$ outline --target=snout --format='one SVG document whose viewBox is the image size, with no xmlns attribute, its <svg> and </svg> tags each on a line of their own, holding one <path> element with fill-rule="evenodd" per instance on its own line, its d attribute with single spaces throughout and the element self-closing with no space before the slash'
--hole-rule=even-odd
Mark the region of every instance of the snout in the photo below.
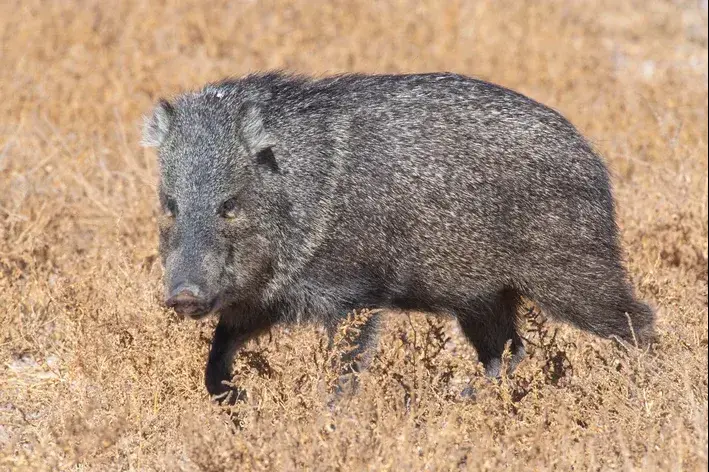
<svg viewBox="0 0 709 472">
<path fill-rule="evenodd" d="M 200 318 L 210 313 L 213 309 L 214 303 L 203 295 L 197 286 L 191 284 L 183 283 L 171 290 L 170 294 L 165 303 L 169 307 L 174 309 L 177 313 L 195 318 Z"/>
</svg>

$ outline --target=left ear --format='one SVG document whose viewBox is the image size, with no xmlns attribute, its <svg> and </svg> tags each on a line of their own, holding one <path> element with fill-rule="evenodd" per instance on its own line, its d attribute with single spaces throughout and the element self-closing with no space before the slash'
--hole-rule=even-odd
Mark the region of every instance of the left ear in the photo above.
<svg viewBox="0 0 709 472">
<path fill-rule="evenodd" d="M 143 134 L 141 144 L 145 147 L 159 147 L 165 140 L 171 128 L 175 113 L 175 109 L 171 103 L 164 99 L 160 99 L 154 109 L 151 116 L 144 118 Z"/>
<path fill-rule="evenodd" d="M 273 147 L 275 143 L 271 136 L 265 128 L 259 107 L 252 103 L 248 102 L 243 105 L 241 112 L 241 138 L 247 149 L 255 164 L 268 170 L 275 173 L 279 173 L 279 165 L 273 151 Z"/>
</svg>

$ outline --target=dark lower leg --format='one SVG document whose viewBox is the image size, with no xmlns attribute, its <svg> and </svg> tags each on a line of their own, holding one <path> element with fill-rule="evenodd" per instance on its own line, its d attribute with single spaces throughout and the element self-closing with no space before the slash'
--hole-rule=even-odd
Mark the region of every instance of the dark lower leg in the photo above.
<svg viewBox="0 0 709 472">
<path fill-rule="evenodd" d="M 233 316 L 233 313 L 223 313 L 220 318 L 215 331 L 206 368 L 205 381 L 208 392 L 212 395 L 222 396 L 219 401 L 224 401 L 228 392 L 234 392 L 230 401 L 232 403 L 240 398 L 244 393 L 223 383 L 232 381 L 231 367 L 234 357 L 238 349 L 248 341 L 270 327 L 270 323 L 262 318 L 256 320 L 254 316 L 244 317 Z"/>
<path fill-rule="evenodd" d="M 345 371 L 352 372 L 360 372 L 368 367 L 372 359 L 373 351 L 376 347 L 378 336 L 378 330 L 380 322 L 380 314 L 374 313 L 359 327 L 359 331 L 354 338 L 352 342 L 353 348 L 341 356 L 341 364 L 343 368 L 343 374 Z"/>
<path fill-rule="evenodd" d="M 378 336 L 378 330 L 381 318 L 379 313 L 374 313 L 358 327 L 358 331 L 351 341 L 351 349 L 340 356 L 340 375 L 338 379 L 338 384 L 335 391 L 339 395 L 347 391 L 353 392 L 357 387 L 357 374 L 367 369 L 373 357 L 373 352 L 376 347 Z"/>
<path fill-rule="evenodd" d="M 508 373 L 512 373 L 525 356 L 525 351 L 523 343 L 516 330 L 517 310 L 519 299 L 517 293 L 511 290 L 505 290 L 488 299 L 480 299 L 474 302 L 472 309 L 465 313 L 459 315 L 459 321 L 464 333 L 474 346 L 483 365 L 487 376 L 496 378 L 502 374 L 502 358 L 507 341 L 511 341 L 511 352 L 512 356 L 508 368 Z"/>
</svg>

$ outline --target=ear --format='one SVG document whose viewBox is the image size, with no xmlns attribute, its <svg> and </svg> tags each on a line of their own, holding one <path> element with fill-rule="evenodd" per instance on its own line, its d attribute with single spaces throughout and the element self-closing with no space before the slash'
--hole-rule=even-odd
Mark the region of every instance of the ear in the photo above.
<svg viewBox="0 0 709 472">
<path fill-rule="evenodd" d="M 160 99 L 153 111 L 152 116 L 145 117 L 141 144 L 146 147 L 159 147 L 164 141 L 171 126 L 175 112 L 174 107 L 166 100 Z"/>
<path fill-rule="evenodd" d="M 273 152 L 274 141 L 265 128 L 259 107 L 252 103 L 248 102 L 242 106 L 241 115 L 241 138 L 251 156 L 256 164 L 269 170 L 275 173 L 279 172 L 279 166 L 276 157 Z"/>
</svg>

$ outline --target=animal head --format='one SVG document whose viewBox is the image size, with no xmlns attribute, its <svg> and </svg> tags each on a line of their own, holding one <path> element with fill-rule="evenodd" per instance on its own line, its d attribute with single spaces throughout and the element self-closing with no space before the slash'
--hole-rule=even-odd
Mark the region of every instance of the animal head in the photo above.
<svg viewBox="0 0 709 472">
<path fill-rule="evenodd" d="M 144 124 L 143 145 L 156 148 L 159 161 L 160 251 L 165 271 L 166 304 L 181 313 L 198 319 L 226 305 L 248 299 L 267 278 L 272 265 L 269 237 L 275 233 L 273 213 L 279 206 L 273 202 L 277 197 L 279 170 L 274 141 L 265 126 L 260 105 L 228 90 L 213 88 L 202 92 L 183 95 L 172 102 L 160 100 Z"/>
</svg>

